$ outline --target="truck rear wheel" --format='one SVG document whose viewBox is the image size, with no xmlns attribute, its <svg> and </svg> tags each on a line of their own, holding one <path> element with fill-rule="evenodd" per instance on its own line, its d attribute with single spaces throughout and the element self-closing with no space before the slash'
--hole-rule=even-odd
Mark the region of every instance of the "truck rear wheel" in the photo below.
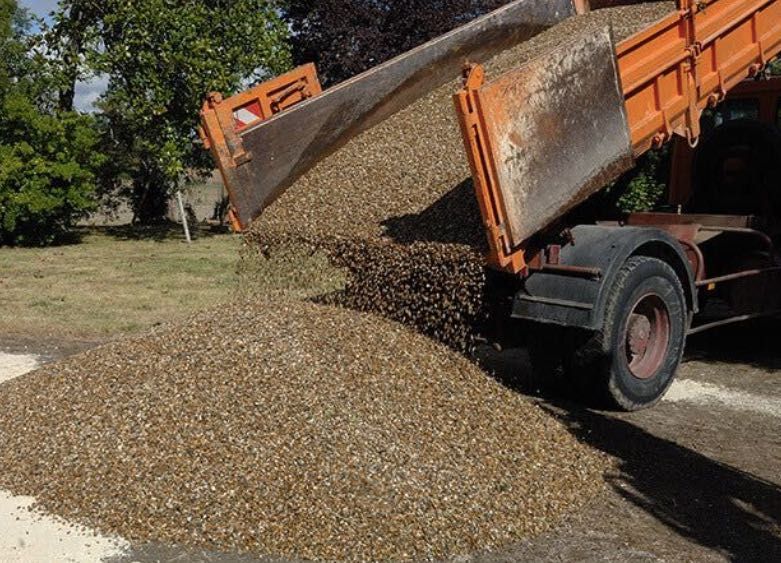
<svg viewBox="0 0 781 563">
<path fill-rule="evenodd" d="M 669 389 L 682 359 L 685 344 L 687 317 L 686 301 L 680 279 L 670 265 L 659 259 L 647 257 L 633 257 L 626 262 L 609 291 L 603 327 L 584 348 L 576 353 L 573 367 L 582 371 L 600 391 L 611 406 L 630 411 L 647 408 L 657 403 Z"/>
<path fill-rule="evenodd" d="M 630 411 L 651 407 L 661 399 L 671 385 L 683 355 L 688 318 L 686 301 L 681 282 L 673 268 L 662 260 L 643 256 L 629 258 L 609 290 L 602 329 L 592 334 L 562 327 L 537 326 L 530 336 L 530 356 L 535 387 L 557 393 L 565 389 L 578 401 L 598 402 L 600 406 Z"/>
</svg>

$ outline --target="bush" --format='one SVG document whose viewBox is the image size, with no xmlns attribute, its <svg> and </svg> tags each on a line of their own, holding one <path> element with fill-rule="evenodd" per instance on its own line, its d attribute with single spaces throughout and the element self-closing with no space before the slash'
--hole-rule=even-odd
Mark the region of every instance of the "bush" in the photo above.
<svg viewBox="0 0 781 563">
<path fill-rule="evenodd" d="M 636 168 L 623 179 L 625 187 L 618 201 L 618 208 L 625 212 L 642 212 L 655 210 L 663 201 L 669 181 L 670 153 L 670 145 L 664 147 L 664 149 L 651 151 L 639 158 Z"/>
<path fill-rule="evenodd" d="M 92 117 L 73 113 L 54 115 L 44 113 L 24 95 L 9 93 L 0 106 L 0 244 L 42 245 L 60 241 L 75 222 L 94 208 L 95 177 L 93 172 L 101 163 L 101 156 L 96 151 L 98 136 Z"/>
</svg>

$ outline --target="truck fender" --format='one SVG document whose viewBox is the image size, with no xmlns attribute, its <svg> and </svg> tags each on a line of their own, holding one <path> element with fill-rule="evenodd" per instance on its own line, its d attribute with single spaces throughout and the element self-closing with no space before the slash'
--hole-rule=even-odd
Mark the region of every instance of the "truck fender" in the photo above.
<svg viewBox="0 0 781 563">
<path fill-rule="evenodd" d="M 558 265 L 575 267 L 571 269 L 557 267 L 532 272 L 524 281 L 521 290 L 515 294 L 512 314 L 514 318 L 550 324 L 596 330 L 603 326 L 605 306 L 609 291 L 621 269 L 628 259 L 634 256 L 648 256 L 663 259 L 677 272 L 686 295 L 690 318 L 698 309 L 695 279 L 690 264 L 680 244 L 670 235 L 664 231 L 648 227 L 629 227 L 586 225 L 572 229 L 574 243 L 561 247 Z"/>
</svg>

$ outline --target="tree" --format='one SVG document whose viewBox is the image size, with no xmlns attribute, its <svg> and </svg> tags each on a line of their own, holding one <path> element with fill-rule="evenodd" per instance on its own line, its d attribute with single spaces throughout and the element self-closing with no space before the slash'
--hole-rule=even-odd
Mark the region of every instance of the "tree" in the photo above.
<svg viewBox="0 0 781 563">
<path fill-rule="evenodd" d="M 11 80 L 10 65 L 9 57 L 14 60 L 18 59 L 18 54 L 14 53 L 17 49 L 16 43 L 14 40 L 14 21 L 16 16 L 17 8 L 15 0 L 0 0 L 0 37 L 3 60 L 9 61 L 0 68 L 0 91 L 3 92 L 9 88 Z"/>
<path fill-rule="evenodd" d="M 75 221 L 94 207 L 95 169 L 100 166 L 101 156 L 96 150 L 98 139 L 92 118 L 72 113 L 59 113 L 52 108 L 51 90 L 56 80 L 52 74 L 48 59 L 38 51 L 36 38 L 28 34 L 31 28 L 29 15 L 18 8 L 14 0 L 1 0 L 0 5 L 0 127 L 0 244 L 44 244 L 54 242 L 68 232 Z"/>
<path fill-rule="evenodd" d="M 510 0 L 322 0 L 315 2 L 309 0 L 287 0 L 284 4 L 283 12 L 292 29 L 291 41 L 294 59 L 297 64 L 316 62 L 321 78 L 326 85 L 332 85 L 370 68 L 459 26 L 506 3 Z"/>
<path fill-rule="evenodd" d="M 99 104 L 99 119 L 105 129 L 103 149 L 110 155 L 110 165 L 102 176 L 104 190 L 124 190 L 132 205 L 137 221 L 147 223 L 161 219 L 165 214 L 169 197 L 190 171 L 211 169 L 212 164 L 206 152 L 194 146 L 199 109 L 207 93 L 214 90 L 229 94 L 254 81 L 289 69 L 290 57 L 286 41 L 288 29 L 273 5 L 267 0 L 139 0 L 131 3 L 121 0 L 61 0 L 53 32 L 62 49 L 70 49 L 68 77 L 91 73 L 108 77 L 108 87 Z"/>
<path fill-rule="evenodd" d="M 58 106 L 61 111 L 73 111 L 75 99 L 77 82 L 91 78 L 90 61 L 86 60 L 87 55 L 99 48 L 98 22 L 102 12 L 103 0 L 83 0 L 82 1 L 61 3 L 60 8 L 54 15 L 55 25 L 45 33 L 45 42 L 51 58 L 57 62 L 59 84 L 58 91 Z"/>
</svg>

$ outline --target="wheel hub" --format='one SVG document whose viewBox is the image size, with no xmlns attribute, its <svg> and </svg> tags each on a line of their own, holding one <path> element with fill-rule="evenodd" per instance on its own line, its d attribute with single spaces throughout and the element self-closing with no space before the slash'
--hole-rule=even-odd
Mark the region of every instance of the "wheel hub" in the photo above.
<svg viewBox="0 0 781 563">
<path fill-rule="evenodd" d="M 627 367 L 634 377 L 641 379 L 650 379 L 657 375 L 664 364 L 670 339 L 670 318 L 664 301 L 654 293 L 640 298 L 631 310 L 626 322 L 625 335 L 625 352 Z"/>
<path fill-rule="evenodd" d="M 628 334 L 630 352 L 635 356 L 642 356 L 647 350 L 651 334 L 652 324 L 650 320 L 645 316 L 637 314 L 631 314 L 629 321 Z"/>
</svg>

